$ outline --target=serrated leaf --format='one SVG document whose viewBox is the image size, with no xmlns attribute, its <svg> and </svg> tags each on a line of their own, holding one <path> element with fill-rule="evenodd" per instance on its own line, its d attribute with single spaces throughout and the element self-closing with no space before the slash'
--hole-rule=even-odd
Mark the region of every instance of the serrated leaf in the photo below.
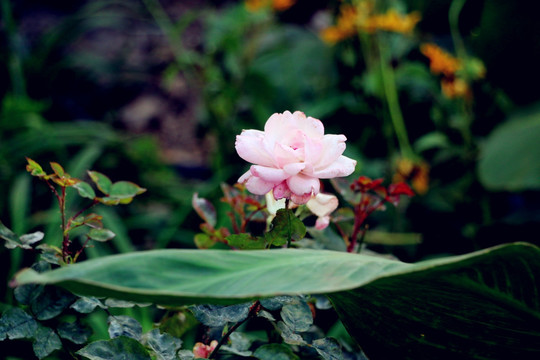
<svg viewBox="0 0 540 360">
<path fill-rule="evenodd" d="M 310 308 L 305 300 L 300 299 L 296 302 L 291 304 L 286 304 L 282 306 L 281 313 L 281 317 L 283 321 L 292 331 L 297 332 L 304 332 L 308 330 L 313 323 L 313 316 Z"/>
<path fill-rule="evenodd" d="M 50 246 L 46 244 L 41 244 L 35 247 L 35 249 L 39 250 L 43 253 L 40 254 L 40 260 L 44 261 L 50 264 L 58 265 L 60 264 L 60 260 L 62 257 L 62 251 L 58 248 L 54 246 Z"/>
<path fill-rule="evenodd" d="M 215 227 L 217 222 L 217 217 L 215 208 L 212 203 L 207 200 L 203 198 L 198 198 L 198 193 L 194 193 L 192 200 L 192 205 L 194 209 L 201 218 L 212 227 Z"/>
<path fill-rule="evenodd" d="M 131 199 L 135 196 L 143 193 L 147 190 L 140 187 L 136 184 L 132 182 L 126 181 L 121 181 L 113 183 L 110 189 L 109 197 L 117 199 Z"/>
<path fill-rule="evenodd" d="M 27 305 L 31 303 L 31 302 L 43 292 L 43 285 L 28 284 L 19 286 L 14 289 L 14 295 L 16 299 L 20 304 Z M 34 270 L 41 273 L 42 272 L 50 270 L 50 264 L 44 261 L 40 261 L 34 264 L 30 267 Z"/>
<path fill-rule="evenodd" d="M 62 311 L 70 306 L 75 300 L 75 296 L 71 293 L 63 289 L 56 287 L 45 287 L 43 292 L 30 303 L 32 311 L 38 320 L 46 320 L 51 319 L 59 315 Z"/>
<path fill-rule="evenodd" d="M 260 347 L 254 352 L 253 356 L 260 360 L 301 360 L 297 355 L 296 356 L 289 346 L 282 344 L 268 344 Z"/>
<path fill-rule="evenodd" d="M 23 245 L 30 245 L 37 242 L 41 241 L 44 237 L 44 233 L 40 231 L 39 231 L 32 233 L 23 235 L 19 237 L 20 241 Z"/>
<path fill-rule="evenodd" d="M 72 186 L 77 190 L 79 195 L 84 198 L 92 199 L 93 200 L 96 196 L 95 192 L 91 185 L 83 181 L 81 181 L 77 183 Z"/>
<path fill-rule="evenodd" d="M 228 244 L 233 247 L 245 250 L 262 249 L 266 248 L 266 240 L 261 237 L 255 237 L 250 234 L 246 233 L 242 233 L 240 234 L 233 234 L 226 237 Z"/>
<path fill-rule="evenodd" d="M 138 341 L 128 337 L 121 336 L 113 339 L 97 341 L 90 344 L 78 351 L 76 353 L 88 359 L 93 360 L 152 360 L 147 350 Z"/>
<path fill-rule="evenodd" d="M 93 240 L 101 242 L 104 242 L 109 240 L 115 237 L 115 235 L 111 230 L 105 229 L 93 228 L 88 232 L 87 236 Z"/>
<path fill-rule="evenodd" d="M 88 173 L 91 179 L 96 185 L 99 190 L 103 193 L 107 195 L 109 195 L 112 185 L 112 183 L 110 179 L 105 175 L 96 171 L 88 171 Z"/>
<path fill-rule="evenodd" d="M 19 308 L 15 307 L 5 311 L 0 319 L 0 340 L 4 340 L 6 338 L 13 339 L 30 338 L 34 336 L 37 330 L 38 325 L 35 319 L 23 310 Z"/>
<path fill-rule="evenodd" d="M 109 325 L 108 332 L 110 337 L 114 338 L 122 336 L 126 336 L 134 339 L 140 342 L 142 335 L 142 326 L 138 321 L 131 317 L 123 315 L 116 316 L 109 316 L 108 321 Z"/>
<path fill-rule="evenodd" d="M 77 322 L 71 323 L 62 323 L 58 325 L 57 329 L 59 336 L 72 342 L 76 344 L 83 344 L 87 342 L 91 334 L 92 336 L 92 330 L 89 328 Z"/>
<path fill-rule="evenodd" d="M 260 302 L 262 306 L 266 309 L 273 311 L 281 309 L 285 304 L 291 304 L 298 301 L 296 296 L 290 296 L 285 295 L 281 296 L 277 296 L 265 299 L 261 299 Z"/>
<path fill-rule="evenodd" d="M 65 174 L 65 172 L 62 166 L 59 164 L 55 162 L 50 162 L 50 165 L 54 173 L 59 177 L 63 177 Z"/>
<path fill-rule="evenodd" d="M 321 357 L 325 360 L 344 360 L 343 354 L 341 348 L 339 344 L 335 339 L 331 338 L 324 338 L 318 339 L 313 341 L 311 345 L 314 347 Z"/>
<path fill-rule="evenodd" d="M 282 246 L 286 244 L 290 241 L 296 241 L 302 239 L 306 233 L 306 226 L 296 217 L 291 209 L 279 209 L 277 212 L 275 217 L 272 221 L 272 227 L 270 231 L 265 234 L 265 240 L 270 244 L 274 246 Z"/>
<path fill-rule="evenodd" d="M 173 360 L 178 359 L 176 355 L 182 344 L 182 340 L 174 337 L 166 333 L 160 333 L 160 329 L 154 329 L 144 335 L 144 338 L 149 347 L 153 350 L 159 360 Z"/>
<path fill-rule="evenodd" d="M 193 306 L 191 310 L 196 318 L 202 323 L 207 326 L 214 327 L 223 326 L 230 322 L 238 322 L 247 318 L 252 303 L 241 304 L 228 306 L 204 305 Z"/>
<path fill-rule="evenodd" d="M 93 297 L 81 297 L 74 303 L 69 307 L 73 308 L 76 311 L 84 314 L 91 313 L 97 307 L 101 307 L 99 308 L 105 309 L 107 308 L 100 300 Z"/>
<path fill-rule="evenodd" d="M 279 332 L 285 343 L 289 344 L 290 345 L 305 345 L 307 344 L 303 339 L 301 335 L 296 333 L 286 324 L 281 321 L 277 323 L 277 328 Z"/>
<path fill-rule="evenodd" d="M 56 333 L 51 329 L 47 327 L 40 326 L 35 335 L 35 340 L 32 345 L 35 354 L 39 359 L 43 359 L 45 357 L 49 355 L 54 351 L 62 348 L 62 344 L 60 339 Z"/>
</svg>

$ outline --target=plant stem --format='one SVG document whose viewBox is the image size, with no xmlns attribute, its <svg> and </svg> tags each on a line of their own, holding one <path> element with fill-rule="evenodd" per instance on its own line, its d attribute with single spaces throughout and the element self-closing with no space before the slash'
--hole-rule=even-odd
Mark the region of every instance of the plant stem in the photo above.
<svg viewBox="0 0 540 360">
<path fill-rule="evenodd" d="M 377 41 L 379 49 L 379 53 L 380 67 L 384 90 L 386 100 L 390 116 L 402 155 L 408 158 L 414 157 L 414 153 L 411 147 L 402 113 L 399 102 L 394 73 L 393 69 L 389 63 L 390 60 L 388 50 L 381 40 Z"/>
<path fill-rule="evenodd" d="M 235 331 L 244 323 L 249 319 L 257 315 L 257 314 L 261 309 L 261 305 L 258 299 L 251 307 L 249 312 L 246 318 L 240 321 L 233 325 L 221 339 L 212 352 L 209 356 L 209 359 L 212 359 L 217 353 L 221 346 L 225 344 L 228 340 L 231 334 Z"/>
<path fill-rule="evenodd" d="M 290 218 L 288 212 L 287 214 L 287 225 L 288 233 L 287 248 L 290 248 L 292 239 L 291 236 L 291 231 Z M 285 203 L 285 210 L 288 211 L 289 209 L 289 205 L 290 199 L 286 198 Z"/>
</svg>

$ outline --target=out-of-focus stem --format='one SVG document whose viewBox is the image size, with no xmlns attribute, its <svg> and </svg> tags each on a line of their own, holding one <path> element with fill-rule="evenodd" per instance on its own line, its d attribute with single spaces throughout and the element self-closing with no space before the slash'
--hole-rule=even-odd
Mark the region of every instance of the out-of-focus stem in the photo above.
<svg viewBox="0 0 540 360">
<path fill-rule="evenodd" d="M 397 89 L 396 86 L 394 72 L 389 61 L 389 56 L 388 51 L 383 41 L 378 41 L 380 66 L 384 90 L 385 97 L 393 127 L 395 132 L 402 155 L 409 158 L 414 157 L 414 153 L 411 147 L 399 102 Z"/>
</svg>

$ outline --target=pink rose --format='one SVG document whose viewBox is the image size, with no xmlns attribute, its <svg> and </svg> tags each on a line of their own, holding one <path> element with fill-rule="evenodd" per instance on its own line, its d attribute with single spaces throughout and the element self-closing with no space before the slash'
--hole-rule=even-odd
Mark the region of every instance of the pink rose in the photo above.
<svg viewBox="0 0 540 360">
<path fill-rule="evenodd" d="M 353 172 L 356 165 L 356 161 L 342 155 L 346 147 L 345 142 L 347 138 L 343 135 L 324 135 L 324 126 L 320 120 L 310 117 L 306 117 L 304 113 L 297 111 L 292 114 L 287 110 L 283 114 L 277 113 L 272 115 L 265 124 L 264 132 L 257 130 L 243 130 L 241 134 L 237 136 L 235 146 L 238 153 L 241 158 L 253 164 L 247 172 L 239 178 L 238 182 L 245 184 L 248 190 L 254 194 L 263 195 L 273 189 L 274 199 L 289 198 L 296 204 L 304 204 L 313 196 L 320 192 L 320 179 L 348 176 Z"/>
</svg>

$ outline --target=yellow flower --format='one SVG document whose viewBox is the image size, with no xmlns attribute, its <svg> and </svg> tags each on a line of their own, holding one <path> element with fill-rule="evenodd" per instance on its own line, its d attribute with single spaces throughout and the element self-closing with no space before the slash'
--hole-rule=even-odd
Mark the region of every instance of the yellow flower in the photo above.
<svg viewBox="0 0 540 360">
<path fill-rule="evenodd" d="M 276 11 L 284 11 L 291 7 L 295 2 L 297 0 L 245 0 L 245 5 L 248 10 L 252 12 L 255 12 L 267 7 L 272 7 Z"/>
<path fill-rule="evenodd" d="M 390 9 L 387 13 L 383 14 L 373 15 L 367 19 L 366 30 L 368 32 L 374 32 L 378 30 L 393 32 L 403 33 L 407 34 L 412 32 L 414 28 L 421 18 L 420 14 L 417 12 L 413 12 L 409 14 L 400 14 L 394 9 Z"/>
<path fill-rule="evenodd" d="M 435 74 L 442 74 L 447 77 L 453 77 L 457 71 L 461 69 L 462 65 L 460 60 L 454 57 L 436 45 L 431 43 L 428 43 L 421 45 L 420 49 L 422 53 L 429 59 L 430 63 L 430 71 Z"/>
<path fill-rule="evenodd" d="M 398 13 L 395 9 L 391 9 L 387 12 L 383 14 L 372 14 L 374 4 L 370 1 L 360 1 L 357 5 L 343 4 L 340 8 L 340 12 L 337 18 L 336 25 L 328 27 L 322 30 L 320 34 L 321 38 L 326 42 L 332 44 L 354 35 L 359 31 L 370 33 L 381 30 L 384 31 L 404 33 L 410 33 L 421 19 L 419 12 L 413 12 L 405 15 Z"/>
</svg>

